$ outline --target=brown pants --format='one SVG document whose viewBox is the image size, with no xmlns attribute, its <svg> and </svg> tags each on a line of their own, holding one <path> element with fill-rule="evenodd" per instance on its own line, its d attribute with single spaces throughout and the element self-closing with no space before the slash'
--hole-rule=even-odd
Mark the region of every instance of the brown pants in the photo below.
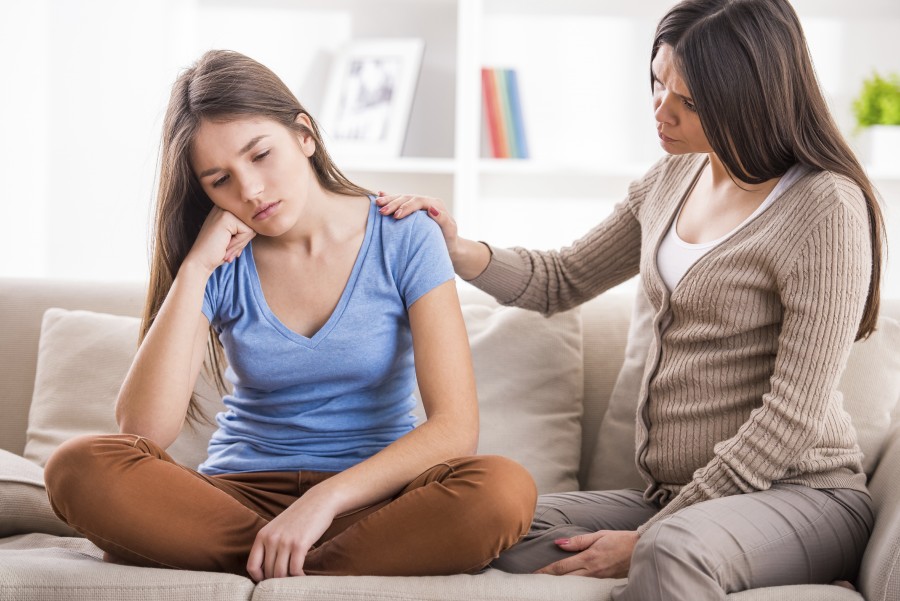
<svg viewBox="0 0 900 601">
<path fill-rule="evenodd" d="M 334 474 L 322 472 L 261 472 L 207 476 L 180 465 L 152 441 L 135 435 L 82 436 L 64 443 L 49 459 L 45 471 L 48 496 L 57 515 L 103 550 L 135 565 L 226 572 L 247 576 L 246 562 L 258 531 L 312 487 Z M 536 503 L 536 486 L 527 471 L 514 461 L 498 456 L 475 456 L 450 460 L 425 471 L 391 499 L 338 517 L 306 557 L 303 572 L 312 575 L 438 575 L 478 571 L 528 531 Z"/>
</svg>

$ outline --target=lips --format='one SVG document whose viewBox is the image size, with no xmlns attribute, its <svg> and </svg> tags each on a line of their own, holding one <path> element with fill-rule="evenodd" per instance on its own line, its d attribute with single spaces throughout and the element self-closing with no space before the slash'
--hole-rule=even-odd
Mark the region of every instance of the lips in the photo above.
<svg viewBox="0 0 900 601">
<path fill-rule="evenodd" d="M 664 134 L 663 135 L 662 131 L 658 130 L 658 135 L 661 140 L 667 143 L 674 142 L 677 141 L 671 138 L 670 138 Z"/>
<path fill-rule="evenodd" d="M 275 201 L 277 202 L 267 203 L 261 206 L 258 211 L 254 213 L 253 220 L 263 220 L 267 218 L 273 214 L 277 209 L 281 201 Z"/>
</svg>

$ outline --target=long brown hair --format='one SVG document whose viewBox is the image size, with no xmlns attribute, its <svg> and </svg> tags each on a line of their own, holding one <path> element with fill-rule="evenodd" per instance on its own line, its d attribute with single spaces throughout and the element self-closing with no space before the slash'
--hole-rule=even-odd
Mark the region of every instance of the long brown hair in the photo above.
<svg viewBox="0 0 900 601">
<path fill-rule="evenodd" d="M 351 195 L 369 195 L 368 191 L 348 180 L 335 165 L 324 147 L 317 124 L 285 84 L 267 67 L 240 53 L 224 50 L 212 50 L 202 55 L 196 63 L 180 74 L 173 86 L 163 125 L 159 179 L 151 248 L 150 278 L 140 337 L 143 341 L 172 285 L 175 277 L 213 204 L 203 190 L 191 167 L 189 155 L 192 142 L 202 120 L 224 121 L 249 116 L 269 118 L 300 134 L 311 136 L 316 145 L 310 162 L 319 184 L 330 192 Z M 210 369 L 220 390 L 225 391 L 222 369 L 224 354 L 216 333 L 211 326 L 209 344 Z M 200 419 L 196 398 L 192 396 L 187 415 L 194 420 Z M 299 114 L 308 115 L 311 129 L 296 121 Z"/>
<path fill-rule="evenodd" d="M 872 269 L 868 295 L 856 338 L 866 338 L 874 331 L 879 310 L 882 257 L 886 239 L 884 221 L 874 188 L 834 121 L 819 87 L 800 22 L 788 0 L 683 0 L 669 11 L 658 24 L 651 54 L 651 64 L 662 44 L 672 46 L 678 70 L 689 89 L 707 139 L 732 176 L 748 184 L 760 183 L 782 175 L 795 163 L 845 176 L 860 188 L 866 200 L 871 237 Z"/>
</svg>

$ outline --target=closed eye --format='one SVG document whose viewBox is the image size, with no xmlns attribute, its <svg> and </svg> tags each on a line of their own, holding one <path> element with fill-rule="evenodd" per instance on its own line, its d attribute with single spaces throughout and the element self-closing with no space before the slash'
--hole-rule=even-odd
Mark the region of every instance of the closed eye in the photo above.
<svg viewBox="0 0 900 601">
<path fill-rule="evenodd" d="M 223 175 L 223 176 L 217 179 L 211 184 L 213 188 L 219 187 L 219 186 L 223 184 L 228 180 L 229 176 L 227 175 Z"/>
<path fill-rule="evenodd" d="M 682 102 L 687 109 L 693 112 L 696 112 L 696 108 L 694 104 L 685 99 L 682 99 Z"/>
<path fill-rule="evenodd" d="M 265 150 L 267 151 L 262 152 L 254 157 L 253 160 L 255 162 L 259 161 L 265 158 L 270 154 L 270 150 Z"/>
</svg>

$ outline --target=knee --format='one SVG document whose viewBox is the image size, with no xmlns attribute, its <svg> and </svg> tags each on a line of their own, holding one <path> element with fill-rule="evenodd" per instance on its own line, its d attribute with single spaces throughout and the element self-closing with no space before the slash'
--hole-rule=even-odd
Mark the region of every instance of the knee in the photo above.
<svg viewBox="0 0 900 601">
<path fill-rule="evenodd" d="M 472 457 L 471 469 L 476 470 L 478 483 L 476 504 L 478 509 L 478 513 L 487 524 L 502 525 L 517 538 L 525 534 L 529 529 L 534 513 L 537 500 L 537 491 L 534 480 L 528 470 L 515 461 L 501 456 L 485 455 Z"/>
<path fill-rule="evenodd" d="M 674 516 L 653 526 L 641 536 L 634 550 L 632 558 L 632 566 L 638 569 L 645 567 L 654 572 L 659 573 L 667 572 L 669 568 L 675 568 L 679 571 L 686 567 L 710 574 L 715 567 L 709 553 L 709 546 L 697 533 L 696 528 L 692 528 L 690 523 L 679 516 Z"/>
<path fill-rule="evenodd" d="M 44 468 L 44 478 L 47 491 L 55 510 L 59 511 L 58 500 L 82 497 L 84 491 L 97 491 L 108 480 L 110 463 L 115 458 L 117 449 L 134 449 L 135 437 L 130 435 L 84 435 L 66 441 L 52 453 Z"/>
</svg>

